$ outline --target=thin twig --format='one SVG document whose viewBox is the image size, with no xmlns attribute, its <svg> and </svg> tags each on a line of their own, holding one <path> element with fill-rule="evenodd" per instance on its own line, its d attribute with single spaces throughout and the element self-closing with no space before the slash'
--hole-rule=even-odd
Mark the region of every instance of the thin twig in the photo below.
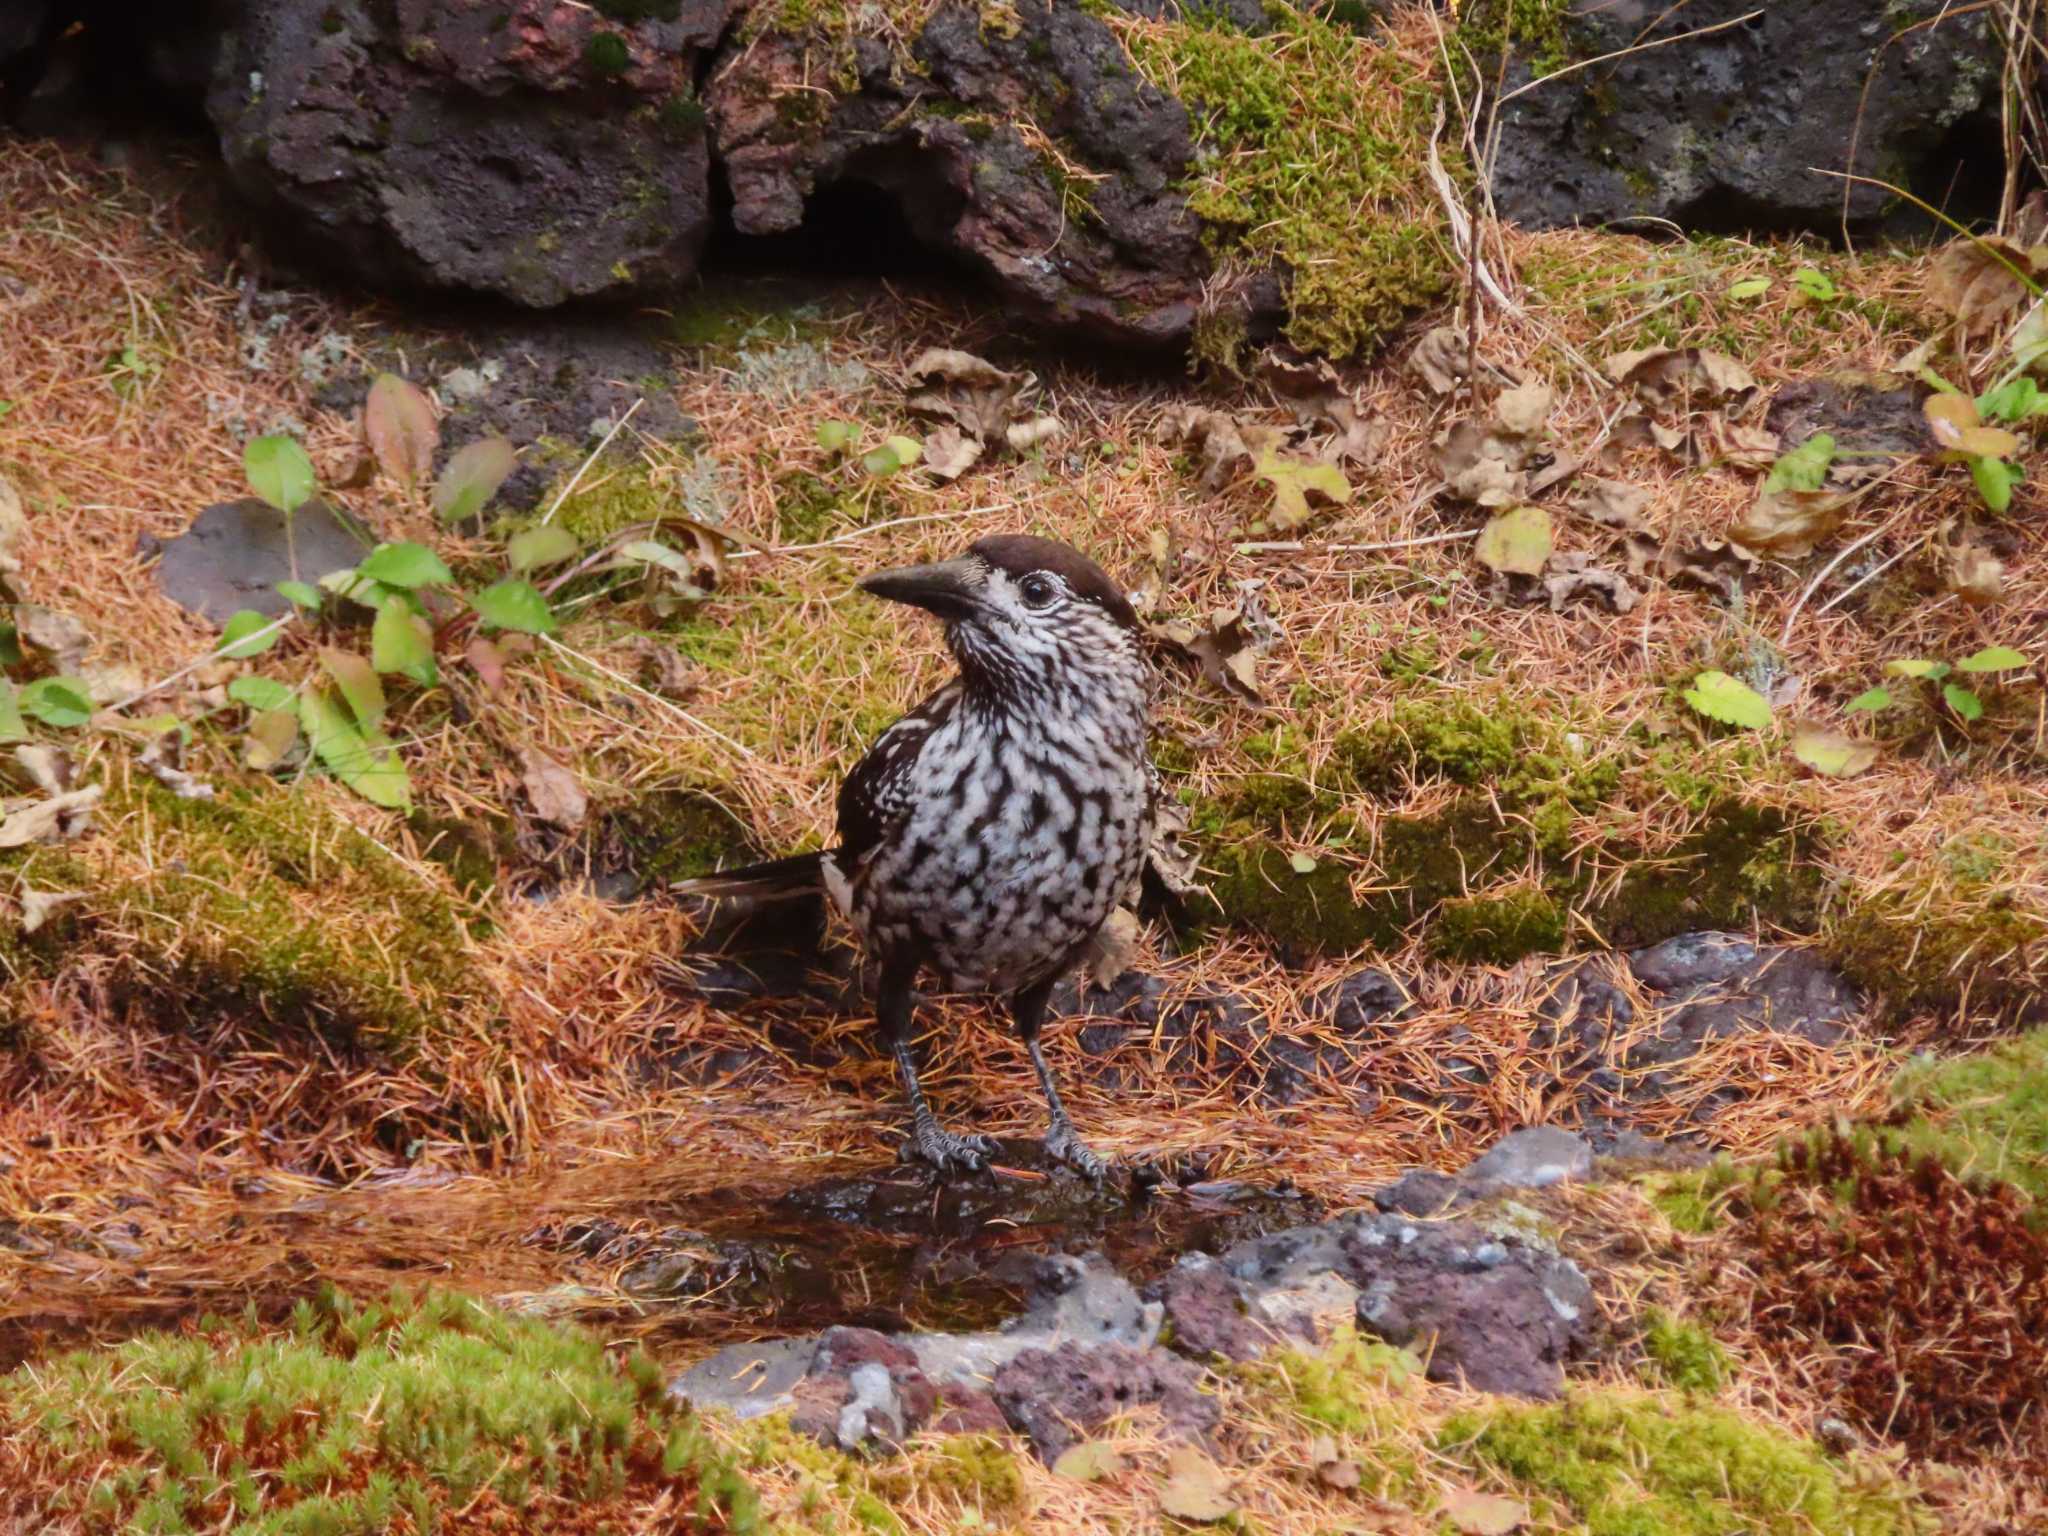
<svg viewBox="0 0 2048 1536">
<path fill-rule="evenodd" d="M 1323 552 L 1366 553 L 1394 551 L 1476 538 L 1483 529 L 1468 529 L 1385 543 L 1315 543 L 1307 541 L 1251 542 L 1234 545 L 1239 554 Z"/>
<path fill-rule="evenodd" d="M 591 466 L 631 419 L 644 402 L 644 397 L 638 397 L 628 410 L 610 429 L 558 495 L 540 521 L 544 524 L 548 523 L 566 500 L 575 490 Z"/>
<path fill-rule="evenodd" d="M 667 699 L 586 655 L 544 634 L 541 639 L 548 647 L 576 661 L 668 711 L 687 724 L 703 732 L 750 759 L 758 759 L 753 751 Z"/>
<path fill-rule="evenodd" d="M 794 545 L 780 545 L 734 552 L 729 558 L 738 559 L 758 555 L 778 555 L 827 549 L 858 541 L 885 530 L 910 525 L 941 521 L 951 521 L 998 512 L 1015 510 L 1015 503 L 1004 503 L 952 512 L 916 515 L 888 520 L 863 527 L 853 532 L 823 542 Z"/>
<path fill-rule="evenodd" d="M 215 649 L 156 682 L 132 693 L 107 707 L 110 712 L 119 712 L 156 693 L 212 662 L 224 658 L 229 650 L 244 646 L 279 632 L 293 621 L 295 614 L 287 613 L 258 630 L 230 641 L 225 641 Z"/>
</svg>

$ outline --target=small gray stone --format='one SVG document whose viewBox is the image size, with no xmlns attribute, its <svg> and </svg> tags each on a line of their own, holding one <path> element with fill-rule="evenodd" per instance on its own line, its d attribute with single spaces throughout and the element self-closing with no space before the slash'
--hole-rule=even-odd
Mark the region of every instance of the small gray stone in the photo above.
<svg viewBox="0 0 2048 1536">
<path fill-rule="evenodd" d="M 1723 981 L 1757 958 L 1757 950 L 1743 935 L 1710 931 L 1699 931 L 1683 934 L 1646 949 L 1635 951 L 1628 957 L 1632 972 L 1646 986 L 1662 993 L 1686 987 Z"/>
<path fill-rule="evenodd" d="M 744 1421 L 793 1406 L 795 1386 L 806 1377 L 816 1355 L 819 1339 L 808 1337 L 731 1345 L 685 1370 L 669 1388 L 670 1397 L 699 1411 L 724 1410 Z"/>
<path fill-rule="evenodd" d="M 1465 1170 L 1463 1180 L 1471 1185 L 1499 1188 L 1543 1188 L 1567 1180 L 1585 1179 L 1593 1168 L 1593 1149 L 1583 1136 L 1553 1127 L 1541 1126 L 1521 1129 L 1509 1134 Z"/>
</svg>

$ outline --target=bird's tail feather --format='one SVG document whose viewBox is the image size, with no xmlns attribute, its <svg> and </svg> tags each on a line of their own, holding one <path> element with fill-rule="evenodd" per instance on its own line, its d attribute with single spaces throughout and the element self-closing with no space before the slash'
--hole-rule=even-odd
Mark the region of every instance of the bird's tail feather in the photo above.
<svg viewBox="0 0 2048 1536">
<path fill-rule="evenodd" d="M 675 882 L 670 889 L 678 894 L 713 899 L 742 897 L 759 902 L 794 899 L 826 890 L 819 852 L 812 852 L 777 859 L 724 872 Z"/>
</svg>

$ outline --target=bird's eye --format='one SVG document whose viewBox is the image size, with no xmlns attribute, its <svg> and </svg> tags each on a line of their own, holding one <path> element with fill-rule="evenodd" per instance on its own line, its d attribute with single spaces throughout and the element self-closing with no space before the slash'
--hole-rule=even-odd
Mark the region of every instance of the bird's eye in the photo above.
<svg viewBox="0 0 2048 1536">
<path fill-rule="evenodd" d="M 1019 585 L 1019 592 L 1026 605 L 1034 609 L 1043 609 L 1052 605 L 1058 596 L 1058 587 L 1049 577 L 1034 573 L 1023 578 Z"/>
</svg>

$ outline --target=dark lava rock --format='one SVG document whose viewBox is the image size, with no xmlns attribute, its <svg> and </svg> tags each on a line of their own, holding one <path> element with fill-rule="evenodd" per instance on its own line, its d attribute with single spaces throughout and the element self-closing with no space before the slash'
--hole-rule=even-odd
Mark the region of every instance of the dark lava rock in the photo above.
<svg viewBox="0 0 2048 1536">
<path fill-rule="evenodd" d="M 446 453 L 485 436 L 500 436 L 523 448 L 548 438 L 583 452 L 597 447 L 609 425 L 631 415 L 631 428 L 607 450 L 606 461 L 635 462 L 635 435 L 684 444 L 697 437 L 698 424 L 679 410 L 673 396 L 673 360 L 644 317 L 623 312 L 601 311 L 566 314 L 493 316 L 482 341 L 401 336 L 371 349 L 366 372 L 336 379 L 318 393 L 317 404 L 347 414 L 361 407 L 375 373 L 390 368 L 432 385 L 446 408 L 440 428 Z M 495 502 L 521 511 L 532 508 L 563 466 L 528 454 L 499 489 Z M 694 506 L 690 514 L 710 518 L 716 509 Z"/>
<path fill-rule="evenodd" d="M 1211 270 L 1197 221 L 1179 190 L 1193 157 L 1188 114 L 1177 100 L 1142 81 L 1109 27 L 1075 3 L 1021 0 L 1007 36 L 971 5 L 947 3 L 931 16 L 911 48 L 923 76 L 900 69 L 887 43 L 856 37 L 851 56 L 858 87 L 811 111 L 791 106 L 820 100 L 807 86 L 819 65 L 806 41 L 771 32 L 726 55 L 705 89 L 714 138 L 733 193 L 733 225 L 744 235 L 797 230 L 815 190 L 834 184 L 863 188 L 896 204 L 913 236 L 984 274 L 1020 316 L 1124 344 L 1177 347 L 1189 339 Z M 1090 218 L 1070 218 L 1061 176 L 1017 128 L 1034 123 L 1090 178 Z M 1251 302 L 1252 285 L 1239 285 L 1240 309 Z"/>
<path fill-rule="evenodd" d="M 1238 1245 L 1222 1256 L 1222 1263 L 1254 1306 L 1261 1293 L 1299 1285 L 1317 1274 L 1335 1275 L 1356 1291 L 1356 1321 L 1370 1332 L 1427 1354 L 1432 1379 L 1460 1380 L 1480 1390 L 1543 1398 L 1556 1397 L 1562 1391 L 1564 1363 L 1586 1347 L 1592 1303 L 1590 1285 L 1572 1262 L 1512 1236 L 1496 1237 L 1475 1224 L 1461 1221 L 1422 1223 L 1387 1214 L 1360 1214 Z"/>
<path fill-rule="evenodd" d="M 302 505 L 292 520 L 289 539 L 285 516 L 259 499 L 249 498 L 206 507 L 184 533 L 166 541 L 148 540 L 143 555 L 158 554 L 157 579 L 167 597 L 218 626 L 239 610 L 248 609 L 274 618 L 290 606 L 275 586 L 293 575 L 291 553 L 296 550 L 298 578 L 312 583 L 332 572 L 354 568 L 372 545 L 368 537 L 355 534 L 334 507 L 317 499 Z"/>
<path fill-rule="evenodd" d="M 392 6 L 352 0 L 317 7 L 288 0 L 229 0 L 207 104 L 230 174 L 282 244 L 364 283 L 470 290 L 541 308 L 593 295 L 627 295 L 674 283 L 692 272 L 710 224 L 707 144 L 693 82 L 700 52 L 716 43 L 727 22 L 728 0 L 680 0 L 672 6 L 637 7 L 641 20 L 611 20 L 602 8 L 526 0 L 484 7 L 467 0 L 407 0 Z"/>
<path fill-rule="evenodd" d="M 1374 1192 L 1373 1201 L 1380 1210 L 1421 1218 L 1434 1216 L 1458 1206 L 1470 1204 L 1474 1198 L 1457 1177 L 1429 1168 L 1416 1168 L 1408 1171 L 1392 1184 Z"/>
<path fill-rule="evenodd" d="M 847 1451 L 894 1450 L 931 1419 L 940 1399 L 939 1390 L 919 1367 L 916 1354 L 904 1344 L 870 1329 L 837 1327 L 822 1334 L 806 1375 L 792 1390 L 791 1429 Z"/>
<path fill-rule="evenodd" d="M 1704 931 L 1682 934 L 1650 948 L 1636 951 L 1629 958 L 1630 968 L 1638 980 L 1651 989 L 1667 993 L 1694 986 L 1723 982 L 1755 962 L 1758 952 L 1743 934 Z"/>
<path fill-rule="evenodd" d="M 1996 188 L 1972 192 L 2001 161 L 1987 119 L 1998 103 L 2001 51 L 1987 16 L 1933 0 L 1701 0 L 1675 7 L 1641 0 L 1568 0 L 1556 34 L 1520 38 L 1503 83 L 1510 94 L 1533 80 L 1532 59 L 1579 60 L 1635 50 L 1536 87 L 1505 102 L 1494 196 L 1504 217 L 1539 228 L 1635 219 L 1669 219 L 1687 231 L 1842 231 L 1845 185 L 1850 226 L 1867 230 L 1885 221 L 1894 200 L 1881 186 L 1844 183 L 1832 170 L 1906 184 L 1967 221 L 1981 200 L 1996 208 Z M 1466 11 L 1468 40 L 1497 25 L 1510 0 L 1489 0 Z M 1661 47 L 1643 45 L 1734 20 L 1754 9 L 1761 14 L 1739 25 Z M 1481 57 L 1482 75 L 1494 78 L 1493 60 Z M 1935 26 L 1914 25 L 1947 12 Z"/>
<path fill-rule="evenodd" d="M 1215 1258 L 1204 1253 L 1184 1256 L 1172 1269 L 1148 1286 L 1144 1295 L 1160 1303 L 1174 1350 L 1198 1359 L 1217 1356 L 1236 1361 L 1254 1359 L 1283 1339 L 1280 1333 L 1268 1324 L 1248 1315 L 1242 1290 Z"/>
<path fill-rule="evenodd" d="M 1378 1044 L 1387 1042 L 1396 1032 L 1391 1026 L 1412 1016 L 1418 1009 L 1404 987 L 1387 972 L 1372 967 L 1345 977 L 1314 995 L 1309 1001 L 1307 1010 L 1312 1017 L 1328 1020 L 1344 1037 Z"/>
<path fill-rule="evenodd" d="M 1789 449 L 1822 432 L 1834 438 L 1838 458 L 1911 456 L 1937 449 L 1923 407 L 1929 388 L 1895 376 L 1846 374 L 1795 380 L 1782 387 L 1771 401 L 1764 423 Z"/>
<path fill-rule="evenodd" d="M 1625 1063 L 1630 1069 L 1666 1066 L 1694 1054 L 1704 1041 L 1764 1029 L 1796 1036 L 1821 1046 L 1839 1042 L 1862 1002 L 1855 990 L 1811 950 L 1778 946 L 1758 949 L 1737 934 L 1695 933 L 1680 936 L 1630 957 L 1638 979 L 1662 992 L 1671 1011 L 1661 1019 L 1654 1035 L 1632 1046 Z"/>
<path fill-rule="evenodd" d="M 1221 1416 L 1215 1399 L 1201 1390 L 1199 1371 L 1188 1362 L 1157 1348 L 1143 1349 L 1121 1344 L 1088 1346 L 1067 1341 L 1048 1348 L 1024 1350 L 995 1374 L 992 1395 L 1012 1427 L 1029 1438 L 1036 1452 L 1048 1463 L 1112 1417 L 1140 1406 L 1155 1406 L 1166 1432 L 1180 1439 L 1205 1437 Z"/>
<path fill-rule="evenodd" d="M 1564 1041 L 1584 1057 L 1598 1052 L 1615 1031 L 1634 1022 L 1634 1005 L 1609 972 L 1615 961 L 1610 955 L 1593 955 L 1567 964 L 1551 975 L 1549 990 L 1536 1009 L 1543 1023 L 1531 1032 L 1531 1045 L 1539 1050 Z"/>
</svg>

